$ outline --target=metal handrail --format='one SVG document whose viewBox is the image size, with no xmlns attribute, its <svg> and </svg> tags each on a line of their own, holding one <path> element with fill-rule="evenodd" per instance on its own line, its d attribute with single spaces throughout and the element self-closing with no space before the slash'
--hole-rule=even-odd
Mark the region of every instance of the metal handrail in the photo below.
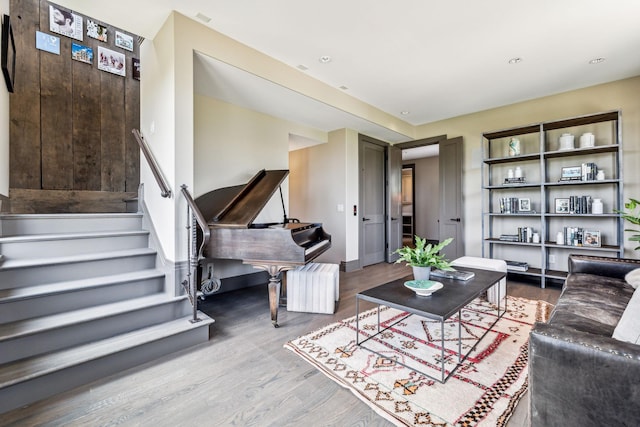
<svg viewBox="0 0 640 427">
<path fill-rule="evenodd" d="M 171 196 L 172 192 L 164 177 L 161 172 L 156 160 L 149 148 L 144 138 L 138 129 L 132 129 L 132 132 L 151 169 L 152 172 L 160 188 L 162 197 L 167 198 Z"/>
<path fill-rule="evenodd" d="M 189 270 L 187 274 L 187 280 L 181 283 L 188 293 L 193 309 L 193 317 L 191 320 L 192 324 L 201 320 L 197 316 L 197 288 L 195 284 L 195 279 L 197 276 L 197 270 L 200 260 L 203 259 L 203 252 L 208 243 L 211 234 L 207 223 L 188 190 L 184 183 L 181 187 L 181 191 L 187 202 L 188 207 L 187 214 L 187 223 L 186 227 L 189 231 L 188 236 L 187 254 L 189 261 Z M 197 244 L 197 235 L 196 224 L 202 230 L 202 241 L 198 249 Z"/>
</svg>

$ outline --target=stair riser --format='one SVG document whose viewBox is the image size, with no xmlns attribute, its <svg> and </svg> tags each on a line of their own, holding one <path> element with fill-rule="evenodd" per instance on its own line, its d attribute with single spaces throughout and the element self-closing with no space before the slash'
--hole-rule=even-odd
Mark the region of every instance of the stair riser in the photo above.
<svg viewBox="0 0 640 427">
<path fill-rule="evenodd" d="M 164 288 L 164 277 L 157 277 L 144 280 L 129 282 L 110 283 L 104 286 L 98 286 L 75 291 L 41 296 L 13 301 L 0 301 L 0 324 L 6 323 L 74 310 L 141 297 L 163 292 Z"/>
<path fill-rule="evenodd" d="M 101 236 L 85 238 L 75 238 L 55 240 L 22 241 L 10 242 L 4 242 L 0 244 L 0 251 L 8 260 L 13 259 L 30 259 L 43 258 L 57 256 L 67 256 L 87 254 L 148 247 L 148 233 L 139 233 L 141 234 L 114 236 Z"/>
<path fill-rule="evenodd" d="M 126 273 L 155 267 L 155 255 L 149 253 L 121 258 L 114 258 L 86 261 L 81 261 L 58 264 L 48 264 L 36 265 L 25 268 L 0 269 L 0 289 L 9 289 L 26 286 L 96 277 L 118 273 Z"/>
<path fill-rule="evenodd" d="M 160 304 L 103 318 L 82 321 L 65 327 L 52 330 L 42 330 L 30 335 L 13 339 L 0 341 L 0 364 L 71 347 L 111 337 L 138 329 L 174 320 L 189 314 L 191 308 L 187 300 L 173 300 L 167 303 Z"/>
<path fill-rule="evenodd" d="M 137 214 L 133 215 L 110 215 L 105 214 L 101 215 L 14 215 L 0 216 L 2 236 L 11 236 L 75 232 L 115 231 L 122 230 L 140 230 L 142 226 L 142 216 Z"/>
<path fill-rule="evenodd" d="M 203 327 L 191 329 L 182 333 L 126 350 L 115 353 L 105 357 L 61 370 L 55 371 L 48 375 L 40 376 L 0 389 L 0 414 L 91 382 L 125 370 L 169 354 L 207 341 L 209 337 L 209 327 L 207 323 Z"/>
</svg>

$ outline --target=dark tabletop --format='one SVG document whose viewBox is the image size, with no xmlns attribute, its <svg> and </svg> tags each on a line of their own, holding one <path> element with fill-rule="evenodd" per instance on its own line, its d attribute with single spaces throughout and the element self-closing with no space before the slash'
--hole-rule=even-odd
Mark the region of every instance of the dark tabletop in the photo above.
<svg viewBox="0 0 640 427">
<path fill-rule="evenodd" d="M 441 283 L 445 286 L 430 296 L 419 296 L 412 290 L 404 286 L 404 282 L 413 279 L 412 275 L 358 293 L 357 298 L 399 309 L 406 310 L 425 317 L 440 320 L 445 320 L 475 299 L 486 290 L 506 276 L 506 273 L 494 271 L 469 268 L 456 268 L 461 271 L 469 271 L 475 273 L 475 277 L 467 281 L 463 281 L 441 278 L 431 278 Z"/>
</svg>

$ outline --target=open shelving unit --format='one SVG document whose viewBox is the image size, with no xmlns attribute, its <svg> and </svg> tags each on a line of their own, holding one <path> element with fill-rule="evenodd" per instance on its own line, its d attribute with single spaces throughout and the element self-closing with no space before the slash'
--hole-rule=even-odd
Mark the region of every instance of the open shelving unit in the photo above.
<svg viewBox="0 0 640 427">
<path fill-rule="evenodd" d="M 541 286 L 545 287 L 548 280 L 557 281 L 565 279 L 567 274 L 567 258 L 570 253 L 587 253 L 595 255 L 622 257 L 624 249 L 623 232 L 623 220 L 616 211 L 623 208 L 623 184 L 621 118 L 621 111 L 605 112 L 482 133 L 483 162 L 482 167 L 482 256 L 528 263 L 529 267 L 526 271 L 509 271 L 515 274 L 539 278 Z M 576 180 L 561 180 L 563 169 L 581 167 L 589 163 L 597 165 L 597 169 L 605 171 L 605 178 L 598 180 L 592 175 Z M 506 182 L 510 170 L 520 168 L 526 181 L 515 184 Z M 559 137 L 564 134 L 574 134 L 574 149 L 560 149 Z M 579 137 L 586 132 L 594 133 L 596 139 L 593 146 L 580 147 Z M 566 200 L 573 200 L 589 213 L 565 212 Z M 520 145 L 520 152 L 510 157 L 508 147 L 512 138 L 518 138 Z M 591 213 L 590 201 L 600 199 L 604 206 L 602 214 Z M 579 238 L 569 244 L 566 237 L 572 228 L 581 230 Z M 598 244 L 587 244 L 586 235 L 597 237 Z M 510 208 L 513 202 L 530 210 L 521 210 Z M 539 241 L 535 243 L 530 236 L 532 231 L 539 235 Z M 516 235 L 521 237 L 520 241 L 509 241 L 504 239 Z M 557 233 L 563 232 L 561 245 L 557 240 Z M 504 204 L 509 204 L 510 212 L 505 212 Z M 525 237 L 519 229 L 529 231 Z"/>
</svg>

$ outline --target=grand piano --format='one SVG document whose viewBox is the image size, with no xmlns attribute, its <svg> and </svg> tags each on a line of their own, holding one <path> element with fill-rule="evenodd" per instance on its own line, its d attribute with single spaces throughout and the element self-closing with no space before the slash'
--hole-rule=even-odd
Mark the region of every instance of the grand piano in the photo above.
<svg viewBox="0 0 640 427">
<path fill-rule="evenodd" d="M 285 211 L 282 223 L 257 223 L 253 222 L 274 194 L 288 174 L 289 170 L 260 170 L 247 184 L 216 189 L 195 199 L 195 203 L 208 224 L 211 235 L 203 254 L 205 258 L 216 259 L 238 259 L 257 268 L 265 270 L 269 273 L 269 299 L 271 319 L 274 327 L 278 327 L 277 317 L 281 283 L 280 276 L 282 272 L 310 262 L 331 247 L 331 236 L 325 232 L 320 223 L 302 223 L 297 220 L 288 219 Z"/>
</svg>

